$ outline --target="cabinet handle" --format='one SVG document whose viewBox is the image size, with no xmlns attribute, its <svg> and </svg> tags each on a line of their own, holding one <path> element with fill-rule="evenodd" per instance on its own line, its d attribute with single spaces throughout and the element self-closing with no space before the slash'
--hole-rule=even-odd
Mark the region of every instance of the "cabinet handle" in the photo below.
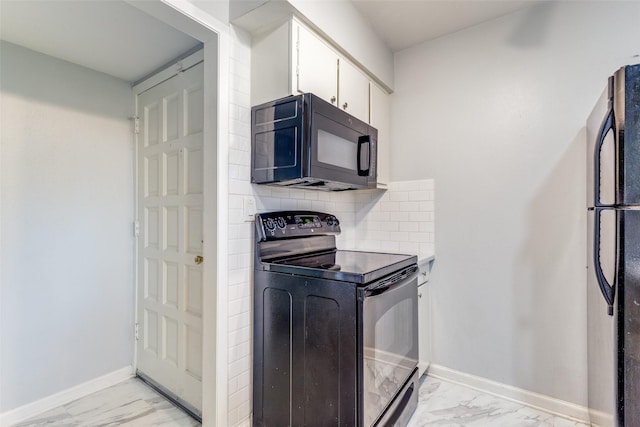
<svg viewBox="0 0 640 427">
<path fill-rule="evenodd" d="M 346 101 L 343 105 L 343 109 L 345 109 L 346 110 L 348 106 L 347 102 Z"/>
<path fill-rule="evenodd" d="M 420 298 L 422 298 L 422 293 L 419 293 L 418 296 Z"/>
<path fill-rule="evenodd" d="M 330 100 L 332 104 L 336 102 L 336 97 L 334 96 L 333 95 L 330 99 Z"/>
</svg>

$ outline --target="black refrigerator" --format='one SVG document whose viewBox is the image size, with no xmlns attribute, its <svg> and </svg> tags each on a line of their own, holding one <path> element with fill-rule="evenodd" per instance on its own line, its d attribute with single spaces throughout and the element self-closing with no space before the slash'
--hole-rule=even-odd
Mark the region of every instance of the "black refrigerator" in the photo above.
<svg viewBox="0 0 640 427">
<path fill-rule="evenodd" d="M 588 400 L 591 423 L 599 426 L 640 427 L 640 65 L 621 67 L 609 80 L 607 87 L 587 121 L 587 209 L 588 223 L 587 320 L 588 342 Z"/>
</svg>

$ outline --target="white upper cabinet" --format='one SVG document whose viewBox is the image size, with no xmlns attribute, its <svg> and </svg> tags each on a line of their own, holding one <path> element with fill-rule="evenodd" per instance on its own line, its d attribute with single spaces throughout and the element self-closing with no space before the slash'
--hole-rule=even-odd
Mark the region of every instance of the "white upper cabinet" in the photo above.
<svg viewBox="0 0 640 427">
<path fill-rule="evenodd" d="M 372 81 L 366 73 L 351 62 L 328 42 L 295 19 L 291 19 L 275 29 L 265 33 L 254 35 L 252 46 L 251 75 L 251 104 L 257 105 L 290 95 L 310 92 L 378 129 L 378 188 L 386 188 L 389 181 L 389 117 L 390 109 L 388 93 Z"/>
<path fill-rule="evenodd" d="M 296 72 L 296 88 L 298 93 L 310 92 L 348 112 L 354 116 L 365 122 L 369 123 L 369 78 L 357 68 L 341 56 L 323 40 L 308 29 L 294 21 L 293 26 L 294 36 L 297 36 L 296 50 L 294 56 L 297 65 Z"/>
<path fill-rule="evenodd" d="M 371 90 L 370 95 L 370 124 L 378 130 L 378 171 L 377 180 L 379 188 L 386 188 L 389 182 L 390 128 L 390 98 L 387 92 L 374 83 L 370 83 Z"/>
<path fill-rule="evenodd" d="M 338 67 L 338 106 L 352 115 L 367 123 L 369 122 L 370 82 L 367 76 L 346 60 L 339 60 Z"/>
<path fill-rule="evenodd" d="M 300 25 L 294 25 L 293 31 L 297 38 L 297 46 L 295 54 L 297 65 L 295 80 L 297 92 L 302 93 L 308 92 L 313 93 L 323 99 L 336 105 L 338 98 L 338 64 L 339 58 L 335 51 L 308 30 Z"/>
</svg>

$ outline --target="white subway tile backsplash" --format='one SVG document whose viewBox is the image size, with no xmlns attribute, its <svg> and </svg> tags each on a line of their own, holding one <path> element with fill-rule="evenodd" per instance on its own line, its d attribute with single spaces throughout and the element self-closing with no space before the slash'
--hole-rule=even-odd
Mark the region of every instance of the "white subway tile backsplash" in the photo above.
<svg viewBox="0 0 640 427">
<path fill-rule="evenodd" d="M 248 313 L 251 307 L 251 302 L 249 297 L 229 301 L 227 306 L 228 316 L 232 316 L 244 313 Z"/>
<path fill-rule="evenodd" d="M 233 361 L 239 361 L 243 359 L 251 356 L 250 351 L 251 347 L 249 342 L 245 342 L 235 346 L 229 347 L 228 352 L 228 360 Z M 241 371 L 238 375 L 242 375 Z"/>
<path fill-rule="evenodd" d="M 420 202 L 420 210 L 424 212 L 433 212 L 434 210 L 434 201 L 432 200 L 428 200 L 430 201 L 426 201 Z"/>
<path fill-rule="evenodd" d="M 411 191 L 408 193 L 408 197 L 409 201 L 420 201 L 429 200 L 428 195 L 428 191 L 424 190 L 419 190 L 421 191 Z"/>
<path fill-rule="evenodd" d="M 297 209 L 302 210 L 311 210 L 312 208 L 312 206 L 313 200 L 298 200 L 297 203 Z"/>
<path fill-rule="evenodd" d="M 250 400 L 249 402 L 245 402 L 241 404 L 238 408 L 238 415 L 242 421 L 240 423 L 237 427 L 252 427 L 250 416 L 251 414 L 251 409 Z"/>
<path fill-rule="evenodd" d="M 276 210 L 280 210 L 281 204 L 282 199 L 274 197 L 260 197 L 256 199 L 256 208 L 258 212 L 262 212 Z"/>
<path fill-rule="evenodd" d="M 249 326 L 250 321 L 251 317 L 245 314 L 240 314 L 238 315 L 230 316 L 228 320 L 228 326 L 230 330 L 238 330 Z"/>
<path fill-rule="evenodd" d="M 237 377 L 232 377 L 228 382 L 228 390 L 227 390 L 229 394 L 230 395 L 238 390 L 238 382 Z M 236 424 L 234 423 L 230 423 L 230 425 Z"/>
<path fill-rule="evenodd" d="M 229 274 L 227 277 L 229 281 L 229 285 L 243 285 L 249 282 L 252 276 L 251 269 L 247 268 L 241 268 L 234 270 L 229 270 Z"/>
<path fill-rule="evenodd" d="M 280 209 L 285 210 L 293 210 L 297 209 L 298 200 L 294 199 L 282 199 L 281 201 L 281 205 Z"/>
<path fill-rule="evenodd" d="M 420 211 L 420 206 L 419 202 L 412 201 L 408 201 L 406 202 L 399 202 L 399 210 L 403 212 L 416 212 Z"/>
<path fill-rule="evenodd" d="M 229 190 L 230 194 L 237 194 L 242 195 L 251 194 L 252 186 L 248 180 L 237 179 L 233 179 L 229 178 Z"/>
<path fill-rule="evenodd" d="M 413 233 L 410 233 L 409 240 L 409 241 L 422 243 L 426 243 L 430 242 L 430 238 L 429 233 L 426 233 L 417 232 Z"/>
<path fill-rule="evenodd" d="M 244 388 L 239 388 L 237 392 L 230 394 L 229 399 L 229 407 L 237 407 L 239 406 L 248 399 L 252 398 L 250 397 L 251 392 L 250 387 L 242 387 Z"/>
<path fill-rule="evenodd" d="M 382 223 L 382 230 L 387 231 L 407 231 L 405 230 L 401 230 L 400 225 L 401 223 L 398 222 L 392 219 L 392 220 L 385 222 Z"/>
<path fill-rule="evenodd" d="M 244 151 L 231 148 L 229 151 L 229 164 L 234 165 L 242 165 L 249 166 L 251 163 L 251 159 L 249 151 Z M 248 175 L 245 179 L 249 178 Z"/>
<path fill-rule="evenodd" d="M 427 221 L 419 223 L 419 231 L 422 232 L 426 232 L 433 233 L 434 231 L 434 224 L 432 220 L 431 221 L 427 220 Z"/>
<path fill-rule="evenodd" d="M 242 209 L 243 203 L 243 197 L 239 195 L 229 195 L 228 200 L 228 204 L 230 209 Z"/>
<path fill-rule="evenodd" d="M 399 202 L 384 201 L 379 204 L 379 208 L 381 211 L 390 212 L 395 212 L 399 210 L 400 206 L 400 202 Z"/>
<path fill-rule="evenodd" d="M 394 214 L 394 219 L 399 222 L 404 221 L 408 221 L 409 219 L 409 212 L 405 211 L 400 211 L 395 213 Z"/>
<path fill-rule="evenodd" d="M 402 242 L 409 241 L 409 233 L 404 231 L 400 231 L 398 232 L 390 232 L 389 236 L 389 240 L 398 242 Z"/>
<path fill-rule="evenodd" d="M 433 255 L 433 228 L 434 187 L 433 180 L 418 180 L 414 181 L 392 182 L 389 186 L 389 190 L 382 194 L 375 192 L 364 192 L 365 195 L 356 196 L 356 219 L 357 217 L 355 248 L 363 250 L 384 250 L 412 254 L 417 254 L 421 258 Z M 381 231 L 388 232 L 388 235 L 375 234 Z"/>
<path fill-rule="evenodd" d="M 420 247 L 418 243 L 405 241 L 406 242 L 398 242 L 398 244 L 399 252 L 409 254 L 417 254 L 419 251 Z"/>
<path fill-rule="evenodd" d="M 312 201 L 312 210 L 314 210 L 322 212 L 333 212 L 335 209 L 335 202 L 320 200 L 314 201 L 316 200 Z"/>
<path fill-rule="evenodd" d="M 391 191 L 389 195 L 389 199 L 390 201 L 401 202 L 405 202 L 409 200 L 409 193 L 405 191 Z"/>
<path fill-rule="evenodd" d="M 241 388 L 250 386 L 251 382 L 251 376 L 249 370 L 238 375 L 237 378 L 238 387 Z"/>
<path fill-rule="evenodd" d="M 417 222 L 400 222 L 395 224 L 399 225 L 398 226 L 398 231 L 416 232 L 419 231 L 420 226 L 421 224 Z"/>
<path fill-rule="evenodd" d="M 251 327 L 244 327 L 238 329 L 234 331 L 230 331 L 228 335 L 229 344 L 230 346 L 239 344 L 243 342 L 248 342 L 251 338 Z"/>
<path fill-rule="evenodd" d="M 228 256 L 228 262 L 229 270 L 241 269 L 250 267 L 251 263 L 251 258 L 247 252 L 242 254 L 236 254 Z"/>
<path fill-rule="evenodd" d="M 409 221 L 414 222 L 420 222 L 425 221 L 425 212 L 421 211 L 413 211 L 409 212 Z"/>
<path fill-rule="evenodd" d="M 231 301 L 238 300 L 243 298 L 250 297 L 250 293 L 248 291 L 248 287 L 244 283 L 240 283 L 242 284 L 230 285 L 228 289 L 228 300 Z M 233 270 L 236 271 L 243 271 L 241 270 Z"/>
<path fill-rule="evenodd" d="M 288 188 L 276 187 L 272 187 L 271 191 L 271 195 L 274 197 L 285 198 L 289 198 L 292 190 Z"/>
</svg>

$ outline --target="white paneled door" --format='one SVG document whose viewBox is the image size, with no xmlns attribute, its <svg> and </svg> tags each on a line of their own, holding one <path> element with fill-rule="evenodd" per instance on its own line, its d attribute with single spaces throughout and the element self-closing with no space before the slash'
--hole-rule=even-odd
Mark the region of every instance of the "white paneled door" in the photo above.
<svg viewBox="0 0 640 427">
<path fill-rule="evenodd" d="M 202 307 L 203 189 L 203 123 L 204 119 L 203 78 L 203 61 L 202 61 L 137 95 L 138 134 L 138 214 L 139 218 L 137 308 L 137 369 L 199 414 L 202 406 Z"/>
</svg>

